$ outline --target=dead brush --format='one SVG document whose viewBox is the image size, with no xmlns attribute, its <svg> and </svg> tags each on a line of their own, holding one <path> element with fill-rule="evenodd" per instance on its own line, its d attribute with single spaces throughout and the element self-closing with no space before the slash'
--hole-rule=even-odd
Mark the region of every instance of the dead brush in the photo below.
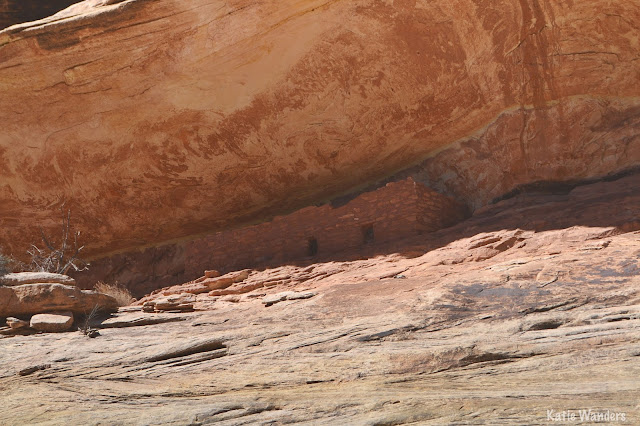
<svg viewBox="0 0 640 426">
<path fill-rule="evenodd" d="M 94 285 L 94 290 L 100 293 L 106 294 L 114 298 L 117 302 L 119 307 L 128 306 L 136 300 L 127 288 L 117 283 L 113 284 L 110 284 L 100 281 Z"/>
<path fill-rule="evenodd" d="M 85 310 L 84 320 L 80 324 L 78 328 L 84 335 L 89 337 L 94 338 L 101 334 L 96 330 L 91 327 L 91 324 L 97 316 L 99 311 L 99 306 L 96 304 L 88 315 Z"/>
<path fill-rule="evenodd" d="M 84 246 L 79 246 L 78 239 L 80 235 L 80 231 L 73 231 L 71 224 L 71 210 L 64 211 L 65 202 L 60 208 L 62 214 L 61 235 L 59 244 L 57 244 L 47 236 L 42 228 L 39 228 L 44 245 L 43 249 L 33 244 L 27 252 L 31 257 L 31 264 L 28 269 L 32 271 L 51 272 L 61 274 L 65 274 L 72 269 L 76 271 L 83 271 L 88 269 L 88 263 L 79 258 L 79 254 L 84 248 Z"/>
</svg>

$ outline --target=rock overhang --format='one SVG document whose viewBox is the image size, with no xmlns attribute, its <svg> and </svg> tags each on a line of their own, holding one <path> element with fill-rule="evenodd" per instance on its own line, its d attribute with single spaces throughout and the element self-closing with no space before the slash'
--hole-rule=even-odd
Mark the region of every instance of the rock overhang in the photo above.
<svg viewBox="0 0 640 426">
<path fill-rule="evenodd" d="M 0 32 L 0 79 L 5 84 L 0 119 L 11 124 L 0 138 L 0 162 L 3 233 L 0 238 L 6 251 L 18 254 L 38 239 L 37 227 L 55 228 L 58 201 L 69 200 L 92 257 L 263 220 L 344 193 L 415 166 L 420 180 L 478 207 L 519 185 L 539 180 L 563 180 L 604 175 L 638 164 L 640 157 L 637 129 L 640 115 L 637 50 L 633 46 L 633 27 L 614 16 L 639 16 L 637 5 L 596 2 L 606 13 L 576 28 L 586 14 L 592 19 L 593 4 L 571 7 L 552 1 L 542 11 L 525 2 L 508 2 L 498 15 L 474 2 L 377 2 L 287 1 L 271 6 L 246 2 L 154 2 L 131 0 L 88 9 L 74 16 Z M 540 22 L 546 23 L 536 35 L 525 31 Z"/>
</svg>

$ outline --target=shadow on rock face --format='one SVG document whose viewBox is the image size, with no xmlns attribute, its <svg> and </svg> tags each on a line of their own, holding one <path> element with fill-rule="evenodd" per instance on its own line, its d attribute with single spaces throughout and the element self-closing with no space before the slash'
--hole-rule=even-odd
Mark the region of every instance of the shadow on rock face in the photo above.
<svg viewBox="0 0 640 426">
<path fill-rule="evenodd" d="M 472 217 L 451 227 L 413 237 L 380 244 L 367 244 L 359 249 L 346 250 L 286 263 L 287 265 L 308 266 L 316 263 L 336 261 L 350 261 L 397 253 L 409 259 L 473 236 L 464 258 L 448 257 L 442 263 L 451 264 L 472 260 L 485 260 L 509 250 L 520 248 L 527 244 L 522 233 L 527 231 L 540 232 L 582 226 L 593 228 L 616 228 L 618 232 L 629 232 L 640 229 L 640 193 L 636 190 L 640 184 L 640 173 L 633 173 L 612 181 L 606 180 L 579 185 L 574 183 L 560 191 L 537 190 L 533 188 L 525 188 L 520 192 L 476 211 Z M 180 243 L 147 248 L 143 251 L 124 253 L 92 262 L 91 271 L 78 273 L 75 277 L 81 287 L 91 288 L 97 280 L 117 281 L 128 286 L 135 296 L 139 297 L 156 289 L 185 282 L 198 277 L 187 275 L 184 265 L 186 256 L 184 248 Z M 249 268 L 260 269 L 277 267 L 283 265 L 265 262 L 261 264 L 244 265 Z M 225 272 L 224 265 L 217 265 L 213 259 L 211 265 L 202 265 L 203 269 L 215 267 Z"/>
</svg>

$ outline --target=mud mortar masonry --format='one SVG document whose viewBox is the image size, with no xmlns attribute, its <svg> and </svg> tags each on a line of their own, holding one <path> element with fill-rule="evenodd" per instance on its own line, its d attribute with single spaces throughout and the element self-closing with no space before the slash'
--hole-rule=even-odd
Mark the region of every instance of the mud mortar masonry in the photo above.
<svg viewBox="0 0 640 426">
<path fill-rule="evenodd" d="M 356 250 L 362 246 L 376 242 L 382 243 L 437 230 L 455 224 L 466 217 L 466 208 L 450 198 L 440 194 L 409 178 L 403 181 L 390 183 L 377 190 L 360 195 L 343 206 L 337 207 L 328 204 L 318 207 L 308 207 L 286 216 L 280 216 L 269 222 L 234 230 L 219 232 L 209 237 L 186 244 L 186 274 L 199 274 L 206 266 L 226 271 L 266 264 L 274 264 L 350 250 Z"/>
</svg>

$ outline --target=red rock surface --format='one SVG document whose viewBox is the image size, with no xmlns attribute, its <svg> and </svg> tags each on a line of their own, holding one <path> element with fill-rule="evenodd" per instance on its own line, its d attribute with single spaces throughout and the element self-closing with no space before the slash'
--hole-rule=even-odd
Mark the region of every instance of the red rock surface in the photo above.
<svg viewBox="0 0 640 426">
<path fill-rule="evenodd" d="M 0 30 L 0 239 L 4 250 L 18 254 L 38 239 L 38 225 L 57 230 L 59 204 L 71 205 L 92 257 L 118 252 L 107 264 L 121 269 L 140 252 L 149 270 L 132 270 L 151 285 L 185 273 L 185 241 L 244 224 L 249 224 L 407 175 L 467 202 L 475 210 L 472 217 L 448 229 L 279 266 L 218 276 L 206 271 L 218 265 L 202 265 L 200 279 L 149 294 L 135 306 L 119 310 L 112 318 L 88 318 L 99 332 L 93 340 L 81 333 L 9 337 L 0 331 L 0 424 L 215 424 L 263 423 L 400 424 L 547 424 L 549 411 L 588 409 L 624 413 L 629 424 L 640 423 L 640 371 L 640 174 L 615 174 L 639 164 L 640 74 L 638 27 L 640 8 L 636 2 L 507 0 L 498 6 L 483 0 L 318 0 L 263 2 L 244 0 L 89 0 L 42 21 Z M 115 299 L 57 283 L 0 287 L 0 316 L 29 315 L 32 311 L 69 309 L 80 315 L 102 300 L 115 311 Z M 587 178 L 610 177 L 584 185 Z"/>
<path fill-rule="evenodd" d="M 438 1 L 316 0 L 263 3 L 246 0 L 128 1 L 117 2 L 87 1 L 48 20 L 0 31 L 0 212 L 0 237 L 4 251 L 18 255 L 39 239 L 37 225 L 56 230 L 59 203 L 64 199 L 71 205 L 91 257 L 263 220 L 344 193 L 418 164 L 423 178 L 478 207 L 525 182 L 600 176 L 638 164 L 639 77 L 638 38 L 639 7 L 636 2 L 510 0 L 495 8 L 492 3 L 475 0 Z"/>
</svg>

